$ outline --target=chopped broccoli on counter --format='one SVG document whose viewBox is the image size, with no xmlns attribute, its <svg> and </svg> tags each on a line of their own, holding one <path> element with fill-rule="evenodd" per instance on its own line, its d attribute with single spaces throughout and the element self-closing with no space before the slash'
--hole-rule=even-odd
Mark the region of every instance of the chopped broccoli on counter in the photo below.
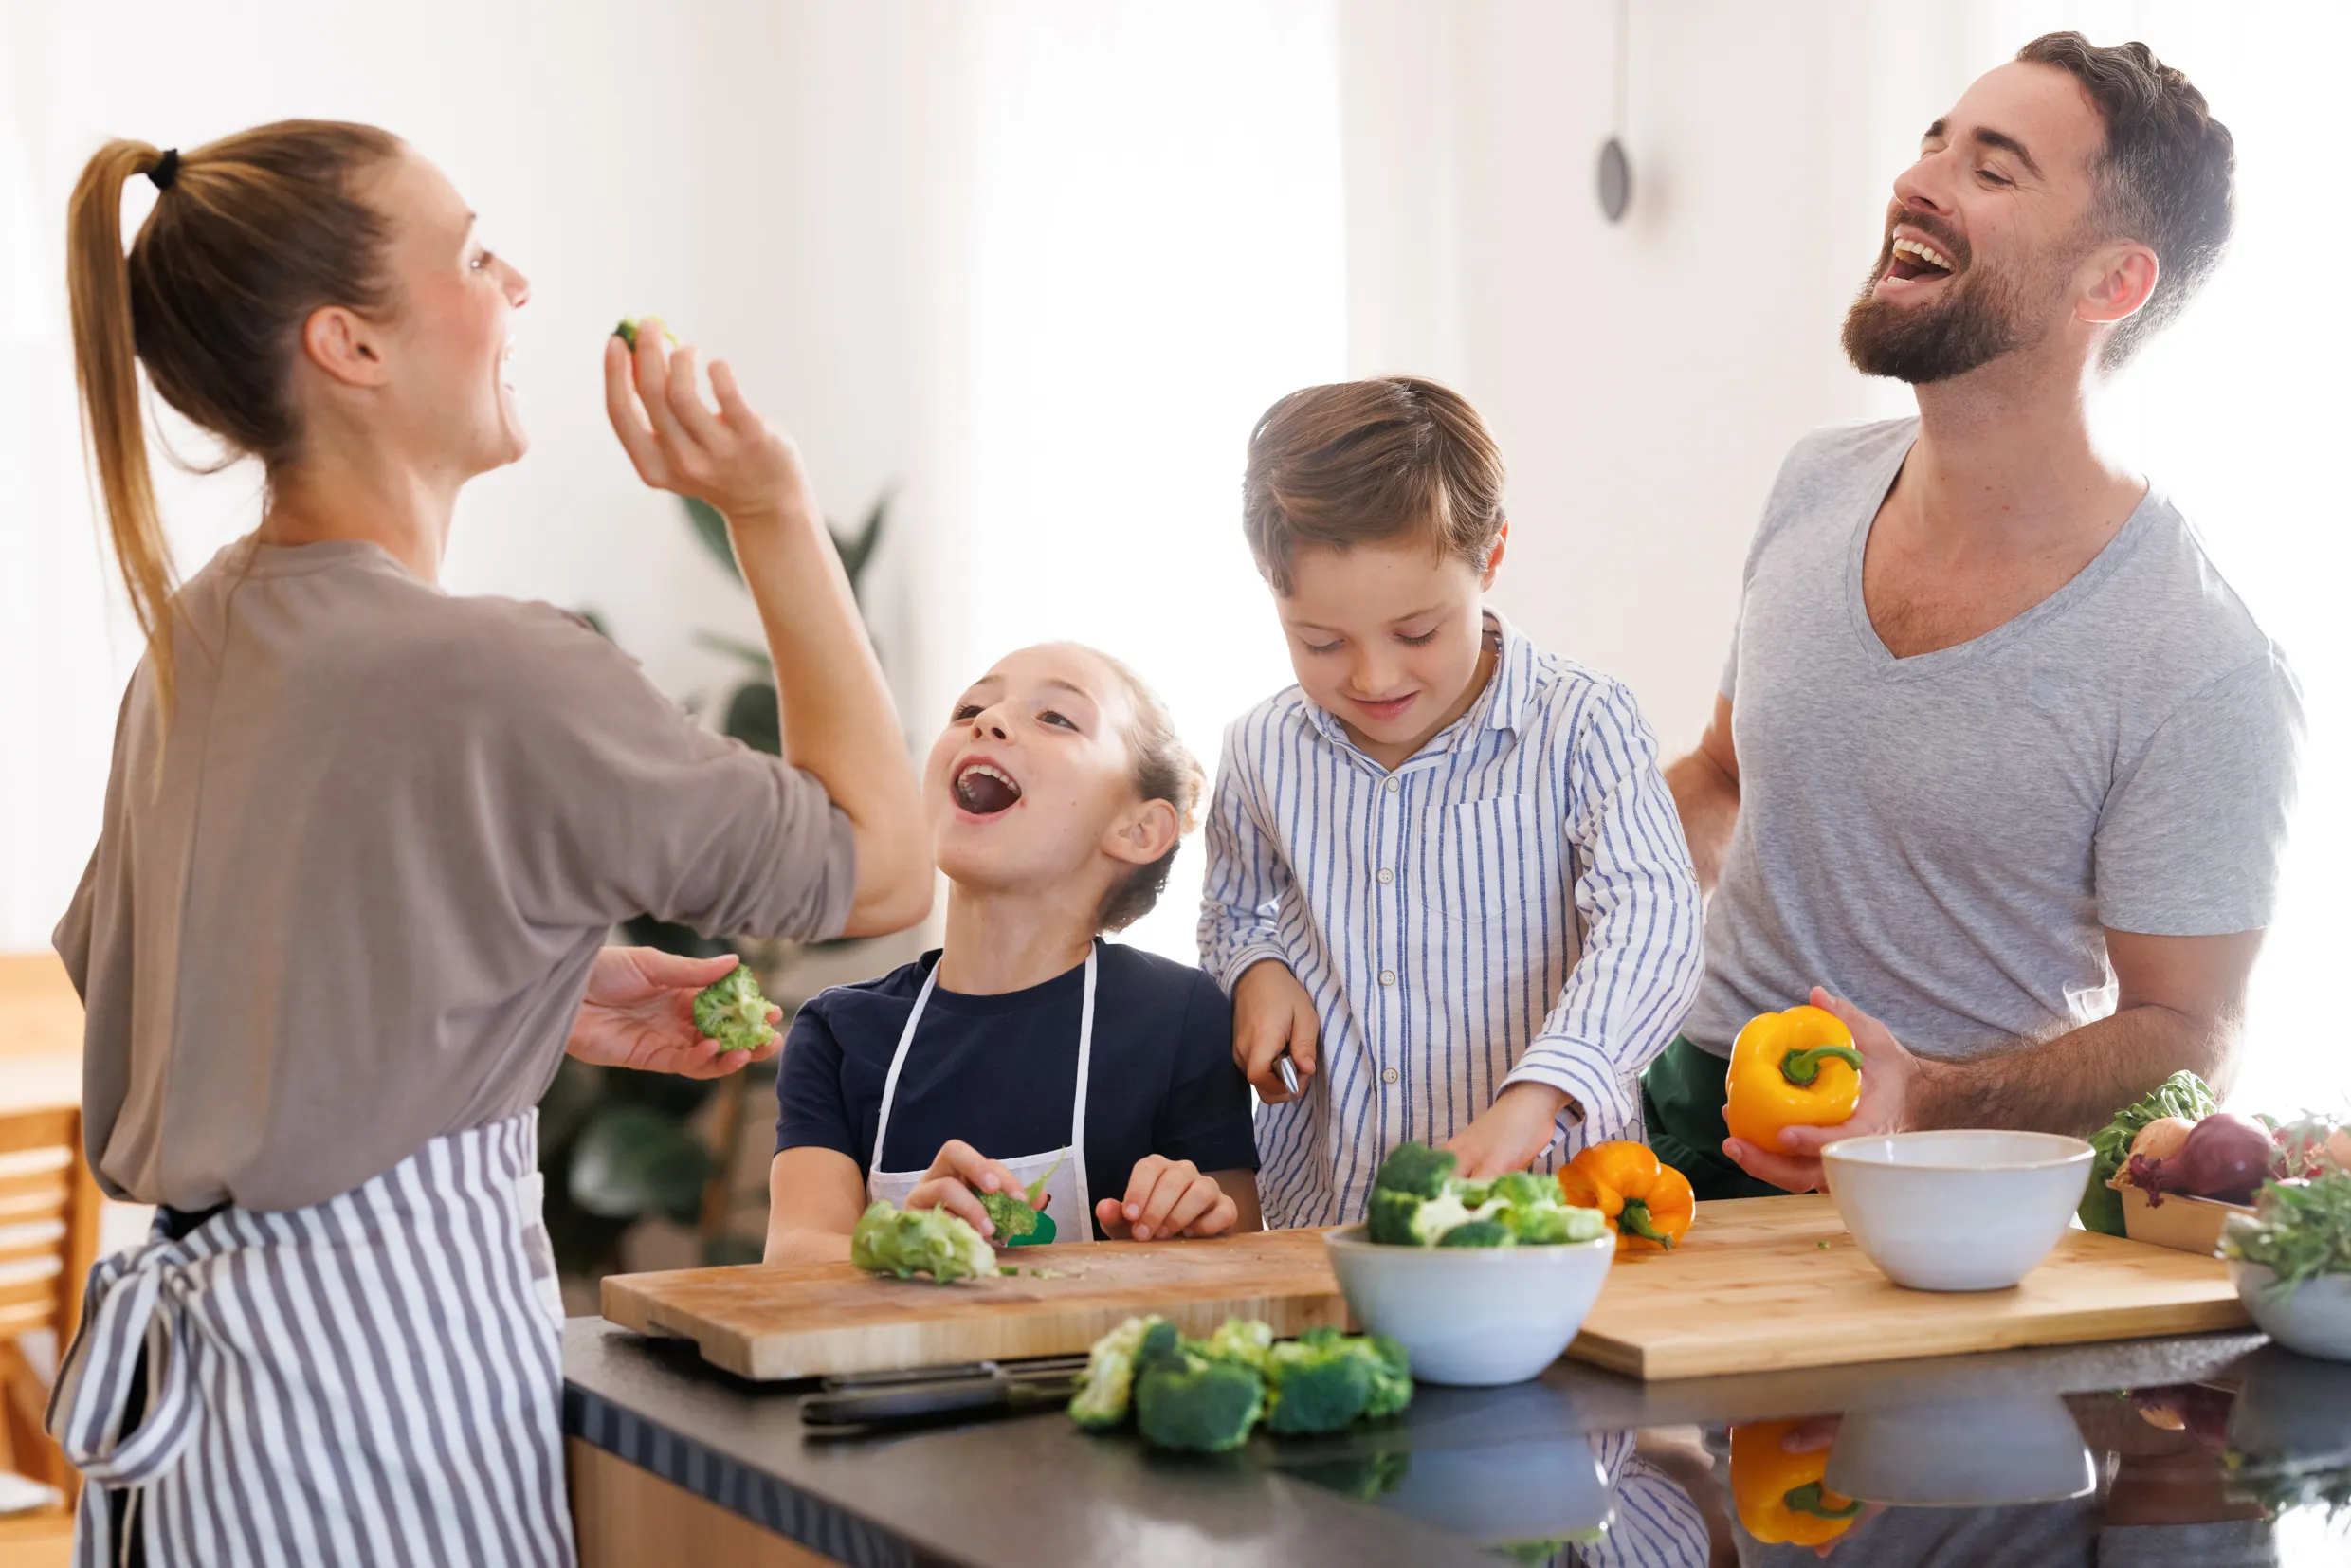
<svg viewBox="0 0 2351 1568">
<path fill-rule="evenodd" d="M 1358 1354 L 1336 1329 L 1313 1329 L 1296 1340 L 1273 1345 L 1268 1371 L 1272 1405 L 1267 1421 L 1270 1431 L 1281 1433 L 1326 1433 L 1340 1431 L 1364 1414 L 1370 1399 L 1373 1377 L 1373 1359 Z"/>
<path fill-rule="evenodd" d="M 873 1203 L 863 1214 L 851 1237 L 851 1262 L 869 1273 L 887 1273 L 903 1280 L 920 1272 L 941 1285 L 966 1278 L 993 1277 L 998 1273 L 994 1252 L 976 1230 L 952 1212 L 938 1208 L 902 1212 L 886 1201 Z"/>
<path fill-rule="evenodd" d="M 1412 1381 L 1408 1352 L 1397 1340 L 1383 1335 L 1357 1336 L 1347 1341 L 1358 1356 L 1370 1364 L 1371 1385 L 1364 1418 L 1376 1421 L 1397 1413 L 1410 1405 L 1412 1395 Z"/>
<path fill-rule="evenodd" d="M 1130 1318 L 1096 1341 L 1090 1349 L 1088 1362 L 1079 1391 L 1069 1406 L 1069 1414 L 1084 1429 L 1102 1431 L 1121 1426 L 1129 1416 L 1138 1354 L 1147 1334 L 1166 1321 L 1156 1316 Z"/>
<path fill-rule="evenodd" d="M 1222 1452 L 1239 1447 L 1265 1410 L 1265 1383 L 1257 1372 L 1245 1364 L 1210 1358 L 1198 1346 L 1178 1340 L 1169 1354 L 1154 1357 L 1151 1336 L 1146 1337 L 1133 1397 L 1139 1430 L 1146 1440 L 1162 1449 L 1194 1452 Z"/>
<path fill-rule="evenodd" d="M 1567 1206 L 1557 1180 L 1525 1172 L 1509 1172 L 1486 1181 L 1469 1181 L 1454 1175 L 1454 1156 L 1409 1141 L 1390 1153 L 1376 1177 L 1367 1216 L 1368 1238 L 1380 1245 L 1478 1247 L 1562 1244 L 1591 1240 L 1605 1232 L 1606 1219 L 1595 1211 Z"/>
<path fill-rule="evenodd" d="M 1349 1337 L 1328 1328 L 1312 1330 L 1296 1341 L 1275 1341 L 1269 1324 L 1230 1318 L 1204 1341 L 1189 1340 L 1167 1319 L 1131 1318 L 1094 1343 L 1079 1393 L 1068 1407 L 1073 1420 L 1090 1431 L 1116 1429 L 1132 1413 L 1143 1437 L 1157 1448 L 1219 1453 L 1239 1446 L 1261 1417 L 1277 1433 L 1336 1432 L 1357 1419 L 1385 1417 L 1404 1409 L 1412 1395 L 1409 1358 L 1396 1341 L 1377 1337 Z"/>
<path fill-rule="evenodd" d="M 726 1051 L 763 1048 L 779 1037 L 768 1019 L 772 1005 L 761 994 L 754 972 L 746 965 L 739 964 L 727 975 L 698 993 L 692 1005 L 693 1024 L 702 1034 L 716 1041 Z"/>
<path fill-rule="evenodd" d="M 1230 1317 L 1203 1344 L 1203 1351 L 1212 1359 L 1229 1361 L 1247 1366 L 1262 1374 L 1267 1372 L 1275 1344 L 1271 1326 L 1259 1321 Z"/>
</svg>

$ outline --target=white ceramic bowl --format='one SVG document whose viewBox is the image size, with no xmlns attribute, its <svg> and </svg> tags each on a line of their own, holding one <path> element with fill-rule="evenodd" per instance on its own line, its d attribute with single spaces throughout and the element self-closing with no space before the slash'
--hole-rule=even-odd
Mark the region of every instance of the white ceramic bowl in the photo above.
<svg viewBox="0 0 2351 1568">
<path fill-rule="evenodd" d="M 2051 1134 L 1986 1130 L 1938 1130 L 1847 1139 L 1828 1144 L 1821 1152 L 1831 1193 L 1850 1231 L 1871 1261 L 1898 1285 L 1916 1289 L 1945 1291 L 1992 1290 L 2014 1285 L 2050 1252 L 2067 1228 L 2084 1194 L 2094 1151 L 2082 1140 Z"/>
<path fill-rule="evenodd" d="M 1409 1352 L 1415 1378 L 1431 1383 L 1485 1386 L 1521 1382 L 1539 1374 L 1560 1355 L 1574 1338 L 1600 1291 L 1615 1251 L 1613 1232 L 1578 1244 L 1488 1249 L 1415 1247 L 1372 1244 L 1360 1225 L 1325 1234 L 1335 1275 L 1356 1319 L 1367 1330 L 1394 1338 Z"/>
<path fill-rule="evenodd" d="M 2303 1281 L 2291 1293 L 2278 1287 L 2273 1270 L 2262 1265 L 2233 1259 L 2229 1266 L 2240 1298 L 2258 1327 L 2286 1348 L 2306 1357 L 2351 1362 L 2351 1276 L 2324 1275 Z"/>
<path fill-rule="evenodd" d="M 2060 1396 L 2052 1394 L 1998 1395 L 1933 1406 L 1846 1413 L 1838 1426 L 1822 1484 L 1842 1496 L 1892 1506 L 1975 1507 L 2057 1501 L 2086 1495 L 2095 1485 L 2092 1458 L 2070 1412 Z"/>
</svg>

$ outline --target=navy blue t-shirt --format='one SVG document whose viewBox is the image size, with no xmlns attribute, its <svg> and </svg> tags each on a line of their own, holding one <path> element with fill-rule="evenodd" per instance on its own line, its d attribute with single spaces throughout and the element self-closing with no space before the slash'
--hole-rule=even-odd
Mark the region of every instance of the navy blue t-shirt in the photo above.
<svg viewBox="0 0 2351 1568">
<path fill-rule="evenodd" d="M 1198 970 L 1130 947 L 1099 942 L 1096 1014 L 1084 1148 L 1091 1199 L 1123 1196 L 1133 1166 L 1149 1155 L 1192 1161 L 1203 1172 L 1257 1168 L 1248 1087 L 1232 1058 L 1230 1004 L 1215 981 Z M 1059 1149 L 1070 1134 L 1084 986 L 1083 964 L 1040 985 L 1006 994 L 974 995 L 934 990 L 901 1073 L 883 1166 L 893 1171 L 923 1170 L 949 1139 L 961 1139 L 989 1158 L 1011 1158 Z M 884 1082 L 906 1020 L 939 954 L 934 951 L 879 979 L 827 991 L 804 1005 L 792 1025 L 779 1073 L 777 1146 L 835 1148 L 870 1171 Z"/>
</svg>

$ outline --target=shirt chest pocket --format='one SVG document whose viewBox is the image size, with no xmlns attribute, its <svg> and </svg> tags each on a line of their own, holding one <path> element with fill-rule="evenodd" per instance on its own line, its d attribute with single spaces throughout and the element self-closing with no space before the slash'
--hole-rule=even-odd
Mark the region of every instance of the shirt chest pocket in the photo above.
<svg viewBox="0 0 2351 1568">
<path fill-rule="evenodd" d="M 1460 927 L 1497 926 L 1558 903 L 1559 835 L 1550 830 L 1540 797 L 1519 794 L 1454 803 L 1432 811 L 1421 829 L 1416 882 L 1419 903 L 1431 916 Z"/>
</svg>

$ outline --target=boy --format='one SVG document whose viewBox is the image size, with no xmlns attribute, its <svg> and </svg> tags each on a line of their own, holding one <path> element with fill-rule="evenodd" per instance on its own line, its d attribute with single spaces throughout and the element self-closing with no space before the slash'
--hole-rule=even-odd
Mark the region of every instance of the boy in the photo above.
<svg viewBox="0 0 2351 1568">
<path fill-rule="evenodd" d="M 1639 1073 L 1671 1038 L 1699 983 L 1701 901 L 1677 813 L 1657 768 L 1653 737 L 1622 684 L 1534 647 L 1482 602 L 1505 552 L 1502 461 L 1490 435 L 1464 398 L 1425 379 L 1389 378 L 1302 390 L 1274 404 L 1251 435 L 1243 525 L 1285 631 L 1298 681 L 1230 727 L 1211 814 L 1200 941 L 1204 967 L 1232 994 L 1235 1058 L 1267 1106 L 1257 1121 L 1260 1195 L 1268 1226 L 1329 1225 L 1360 1218 L 1380 1158 L 1406 1139 L 1451 1147 L 1468 1176 L 1557 1163 L 1587 1143 L 1641 1136 Z M 1303 1084 L 1298 1097 L 1284 1089 L 1276 1060 L 1285 1052 Z"/>
<path fill-rule="evenodd" d="M 1099 938 L 1148 913 L 1194 819 L 1205 779 L 1156 696 L 1121 663 L 1083 647 L 1056 643 L 1010 654 L 962 694 L 931 752 L 922 781 L 936 860 L 949 883 L 944 947 L 875 981 L 826 991 L 797 1013 L 779 1069 L 778 1149 L 772 1164 L 768 1261 L 842 1259 L 867 1202 L 947 1207 L 990 1234 L 976 1191 L 1011 1191 L 1043 1179 L 1044 1212 L 1061 1242 L 1211 1235 L 1259 1228 L 1248 1091 L 1231 1058 L 1230 1010 L 1219 985 L 1196 970 Z"/>
</svg>

